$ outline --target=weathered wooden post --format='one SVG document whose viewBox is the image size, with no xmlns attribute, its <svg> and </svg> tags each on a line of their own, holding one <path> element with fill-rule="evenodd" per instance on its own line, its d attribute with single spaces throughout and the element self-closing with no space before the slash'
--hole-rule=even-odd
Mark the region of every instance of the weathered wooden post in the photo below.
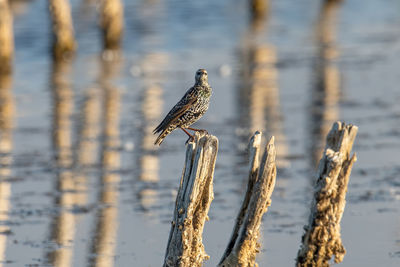
<svg viewBox="0 0 400 267">
<path fill-rule="evenodd" d="M 13 29 L 12 15 L 9 7 L 8 0 L 0 0 L 0 73 L 7 74 L 12 71 L 12 63 L 14 50 Z"/>
<path fill-rule="evenodd" d="M 276 165 L 275 161 L 276 153 L 274 143 L 274 136 L 270 139 L 267 145 L 261 163 L 259 158 L 262 133 L 257 131 L 252 138 L 249 144 L 249 177 L 247 191 L 240 210 L 238 214 L 231 238 L 226 250 L 218 266 L 220 267 L 241 266 L 256 266 L 255 258 L 260 246 L 258 239 L 260 234 L 259 230 L 261 224 L 262 216 L 266 213 L 271 201 L 270 197 L 274 189 L 276 178 Z"/>
<path fill-rule="evenodd" d="M 358 127 L 340 122 L 336 122 L 327 136 L 325 149 L 319 164 L 314 196 L 308 225 L 305 226 L 305 232 L 302 238 L 302 244 L 297 256 L 297 266 L 300 267 L 306 266 L 311 267 L 329 266 L 329 262 L 334 255 L 335 264 L 341 262 L 346 252 L 341 242 L 340 229 L 340 223 L 345 206 L 345 198 L 348 183 L 353 164 L 356 160 L 356 155 L 349 156 L 358 130 Z"/>
<path fill-rule="evenodd" d="M 120 45 L 122 35 L 123 27 L 123 6 L 121 0 L 101 0 L 100 17 L 100 23 L 103 33 L 104 49 L 109 50 L 107 49 L 113 50 L 118 49 Z"/>
<path fill-rule="evenodd" d="M 218 139 L 214 136 L 207 134 L 195 132 L 195 140 L 187 145 L 185 164 L 177 196 L 171 229 L 163 267 L 198 267 L 202 266 L 203 261 L 210 258 L 205 252 L 202 240 L 202 234 L 205 220 L 208 220 L 208 213 L 211 202 L 213 199 L 213 180 L 214 170 L 218 148 Z"/>
<path fill-rule="evenodd" d="M 60 59 L 71 56 L 71 54 L 75 51 L 76 47 L 76 42 L 75 42 L 73 26 L 70 7 L 68 0 L 49 0 L 49 9 L 52 20 L 53 40 L 53 44 L 52 51 L 54 59 Z"/>
</svg>

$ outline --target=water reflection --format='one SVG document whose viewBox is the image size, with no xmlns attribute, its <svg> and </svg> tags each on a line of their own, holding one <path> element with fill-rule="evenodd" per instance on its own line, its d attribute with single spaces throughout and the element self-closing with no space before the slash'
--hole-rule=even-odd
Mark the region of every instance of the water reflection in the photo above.
<svg viewBox="0 0 400 267">
<path fill-rule="evenodd" d="M 89 261 L 89 266 L 113 266 L 116 245 L 117 243 L 116 239 L 118 227 L 118 209 L 119 193 L 118 188 L 120 180 L 120 175 L 119 173 L 121 161 L 120 156 L 120 133 L 119 129 L 120 115 L 120 93 L 119 89 L 112 85 L 111 81 L 115 74 L 119 72 L 121 62 L 118 56 L 109 61 L 107 60 L 102 60 L 102 71 L 100 75 L 100 82 L 103 92 L 104 113 L 103 118 L 104 124 L 102 133 L 101 162 L 102 170 L 101 181 L 101 188 L 98 200 L 100 207 L 96 217 L 94 236 L 91 238 L 92 242 L 92 251 Z"/>
<path fill-rule="evenodd" d="M 99 159 L 97 151 L 98 151 L 99 143 L 101 108 L 101 93 L 99 89 L 91 87 L 85 92 L 84 101 L 80 109 L 78 132 L 75 162 L 75 180 L 76 200 L 76 204 L 82 206 L 87 204 L 87 177 L 91 167 L 95 166 Z"/>
<path fill-rule="evenodd" d="M 314 168 L 321 157 L 326 136 L 332 125 L 339 117 L 338 102 L 340 95 L 340 76 L 336 61 L 338 55 L 338 51 L 335 43 L 336 39 L 335 29 L 336 23 L 336 19 L 340 1 L 325 1 L 320 12 L 316 32 L 318 53 L 314 63 L 314 84 L 312 89 L 310 114 L 311 144 L 311 154 L 312 152 L 311 164 Z"/>
<path fill-rule="evenodd" d="M 137 129 L 138 137 L 136 141 L 138 145 L 138 150 L 135 154 L 138 168 L 138 178 L 134 185 L 135 194 L 141 209 L 147 216 L 151 216 L 155 214 L 155 206 L 160 204 L 159 177 L 160 160 L 158 151 L 159 147 L 154 145 L 155 137 L 152 132 L 161 119 L 163 108 L 163 89 L 160 84 L 164 81 L 163 77 L 164 69 L 168 62 L 168 54 L 164 52 L 160 52 L 160 46 L 163 42 L 163 34 L 162 29 L 159 24 L 163 19 L 167 6 L 158 0 L 144 0 L 139 3 L 137 7 L 137 11 L 139 15 L 137 23 L 140 25 L 138 33 L 140 37 L 140 41 L 139 45 L 145 53 L 140 58 L 137 66 L 131 69 L 133 75 L 136 76 L 140 73 L 142 90 L 140 96 L 137 100 L 140 104 L 139 114 L 140 122 L 140 127 Z"/>
<path fill-rule="evenodd" d="M 48 261 L 54 266 L 72 266 L 73 244 L 75 236 L 75 219 L 72 210 L 74 206 L 74 177 L 72 167 L 73 163 L 72 142 L 72 116 L 74 95 L 70 83 L 70 73 L 71 61 L 58 60 L 53 62 L 50 85 L 52 93 L 53 106 L 52 131 L 52 141 L 57 174 L 54 191 L 56 195 L 54 201 L 54 207 L 58 208 L 58 214 L 53 218 L 50 231 L 51 237 L 58 247 L 47 255 Z"/>
<path fill-rule="evenodd" d="M 158 202 L 159 193 L 156 189 L 156 185 L 159 180 L 159 163 L 158 146 L 154 146 L 154 136 L 152 132 L 157 125 L 161 118 L 163 105 L 163 101 L 162 97 L 163 89 L 158 85 L 162 80 L 159 67 L 166 64 L 167 58 L 165 54 L 159 53 L 153 53 L 151 54 L 146 54 L 143 59 L 142 68 L 150 77 L 144 77 L 143 80 L 145 89 L 144 90 L 141 99 L 141 114 L 142 124 L 139 133 L 139 137 L 140 151 L 138 152 L 139 158 L 139 179 L 141 182 L 138 197 L 142 209 L 147 212 L 150 212 L 152 207 Z"/>
<path fill-rule="evenodd" d="M 283 128 L 283 117 L 281 112 L 278 82 L 278 71 L 276 67 L 277 57 L 275 47 L 267 43 L 265 39 L 267 28 L 265 25 L 265 15 L 257 13 L 253 13 L 248 32 L 246 33 L 240 55 L 241 68 L 239 95 L 238 103 L 240 118 L 240 123 L 245 133 L 242 142 L 243 147 L 247 144 L 249 136 L 257 130 L 263 131 L 266 135 L 275 135 L 277 150 L 277 163 L 278 167 L 286 167 L 288 162 L 285 158 L 288 150 Z"/>
<path fill-rule="evenodd" d="M 15 113 L 14 106 L 14 100 L 11 86 L 12 80 L 11 76 L 6 74 L 0 74 L 0 266 L 3 266 L 3 263 L 6 262 L 6 247 L 8 234 L 10 233 L 10 228 L 6 223 L 9 218 L 11 187 L 11 182 L 7 179 L 11 178 L 11 172 L 13 141 L 12 136 L 13 132 L 14 114 Z"/>
<path fill-rule="evenodd" d="M 143 125 L 139 134 L 141 139 L 140 143 L 139 160 L 139 177 L 140 181 L 144 182 L 138 196 L 143 210 L 148 211 L 156 203 L 158 194 L 152 185 L 159 181 L 159 158 L 157 152 L 157 148 L 154 144 L 154 137 L 152 133 L 153 129 L 157 126 L 157 122 L 161 116 L 162 106 L 162 89 L 157 85 L 150 85 L 145 88 L 143 96 L 141 109 L 143 121 Z"/>
</svg>

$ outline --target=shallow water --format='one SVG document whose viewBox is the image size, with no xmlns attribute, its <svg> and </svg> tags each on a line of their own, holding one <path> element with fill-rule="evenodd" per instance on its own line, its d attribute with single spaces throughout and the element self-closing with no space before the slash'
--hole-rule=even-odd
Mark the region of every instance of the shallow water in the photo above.
<svg viewBox="0 0 400 267">
<path fill-rule="evenodd" d="M 121 59 L 107 61 L 109 54 L 102 54 L 95 2 L 73 0 L 72 10 L 79 49 L 73 62 L 54 64 L 49 56 L 50 30 L 46 1 L 26 1 L 14 6 L 14 28 L 16 51 L 13 76 L 0 79 L 1 164 L 0 247 L 2 262 L 10 266 L 90 266 L 160 266 L 163 261 L 175 199 L 185 155 L 185 135 L 178 131 L 168 136 L 160 148 L 154 147 L 152 130 L 167 112 L 193 83 L 195 70 L 201 67 L 208 70 L 210 83 L 214 90 L 209 111 L 195 126 L 206 129 L 220 139 L 214 181 L 215 198 L 210 207 L 210 221 L 206 223 L 203 238 L 206 251 L 211 257 L 204 266 L 216 266 L 229 239 L 235 217 L 245 191 L 247 175 L 246 145 L 252 132 L 260 128 L 267 136 L 275 135 L 278 154 L 278 176 L 271 206 L 262 224 L 262 251 L 257 257 L 258 266 L 293 266 L 309 211 L 315 167 L 320 156 L 324 137 L 334 121 L 341 120 L 358 125 L 359 132 L 353 149 L 358 155 L 350 180 L 346 208 L 342 221 L 342 237 L 347 253 L 341 266 L 400 266 L 400 260 L 400 152 L 400 110 L 399 106 L 400 18 L 398 1 L 353 0 L 324 9 L 313 1 L 271 1 L 270 13 L 263 21 L 250 21 L 244 1 L 125 1 L 125 30 Z"/>
</svg>

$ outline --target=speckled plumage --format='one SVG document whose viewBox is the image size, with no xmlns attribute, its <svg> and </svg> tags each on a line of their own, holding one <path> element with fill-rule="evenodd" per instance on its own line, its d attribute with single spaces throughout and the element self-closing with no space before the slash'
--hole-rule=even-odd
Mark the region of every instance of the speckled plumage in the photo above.
<svg viewBox="0 0 400 267">
<path fill-rule="evenodd" d="M 154 143 L 160 145 L 163 141 L 165 137 L 177 128 L 185 129 L 202 117 L 209 107 L 209 103 L 212 92 L 212 88 L 208 85 L 207 71 L 203 69 L 199 69 L 196 73 L 194 86 L 189 89 L 182 98 L 169 112 L 161 123 L 157 126 L 153 132 L 155 134 L 161 132 Z"/>
</svg>

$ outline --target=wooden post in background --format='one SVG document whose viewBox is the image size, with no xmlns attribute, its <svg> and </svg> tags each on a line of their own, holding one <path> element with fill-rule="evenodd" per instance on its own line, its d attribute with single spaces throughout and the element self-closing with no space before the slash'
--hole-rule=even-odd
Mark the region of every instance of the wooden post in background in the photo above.
<svg viewBox="0 0 400 267">
<path fill-rule="evenodd" d="M 13 28 L 13 24 L 12 15 L 9 7 L 8 0 L 0 0 L 0 73 L 7 74 L 12 71 L 12 63 L 14 51 Z"/>
<path fill-rule="evenodd" d="M 187 145 L 185 164 L 176 200 L 175 208 L 163 267 L 198 267 L 202 266 L 204 260 L 210 258 L 205 252 L 202 240 L 202 234 L 205 220 L 208 220 L 208 211 L 213 197 L 213 182 L 214 170 L 218 148 L 218 139 L 214 136 L 197 132 L 195 134 L 195 140 Z"/>
<path fill-rule="evenodd" d="M 335 264 L 341 262 L 346 252 L 341 242 L 340 229 L 340 223 L 345 206 L 345 198 L 348 183 L 353 164 L 356 160 L 355 153 L 350 157 L 351 150 L 358 130 L 356 126 L 350 125 L 340 122 L 336 122 L 327 136 L 325 150 L 319 164 L 314 196 L 308 225 L 304 226 L 305 232 L 302 238 L 302 244 L 297 257 L 297 267 L 314 267 L 329 266 L 329 262 L 334 255 Z"/>
<path fill-rule="evenodd" d="M 260 234 L 259 230 L 261 225 L 262 217 L 267 210 L 271 203 L 271 196 L 274 189 L 276 178 L 276 162 L 275 164 L 276 153 L 274 143 L 274 136 L 269 140 L 261 162 L 259 158 L 262 134 L 257 131 L 252 138 L 249 144 L 249 180 L 246 194 L 240 210 L 237 217 L 231 239 L 223 256 L 218 266 L 220 267 L 241 266 L 256 266 L 255 258 L 259 250 L 260 245 L 258 241 Z"/>
<path fill-rule="evenodd" d="M 114 50 L 119 48 L 121 40 L 123 28 L 123 6 L 121 0 L 101 0 L 100 17 L 100 21 L 101 27 L 103 31 L 104 49 L 107 50 Z"/>
<path fill-rule="evenodd" d="M 253 19 L 260 19 L 264 17 L 268 10 L 269 0 L 250 0 L 250 8 L 251 14 Z"/>
<path fill-rule="evenodd" d="M 52 20 L 53 40 L 53 44 L 52 51 L 54 59 L 61 59 L 66 57 L 70 57 L 76 49 L 76 44 L 75 40 L 70 6 L 68 0 L 49 0 L 49 9 Z"/>
</svg>

